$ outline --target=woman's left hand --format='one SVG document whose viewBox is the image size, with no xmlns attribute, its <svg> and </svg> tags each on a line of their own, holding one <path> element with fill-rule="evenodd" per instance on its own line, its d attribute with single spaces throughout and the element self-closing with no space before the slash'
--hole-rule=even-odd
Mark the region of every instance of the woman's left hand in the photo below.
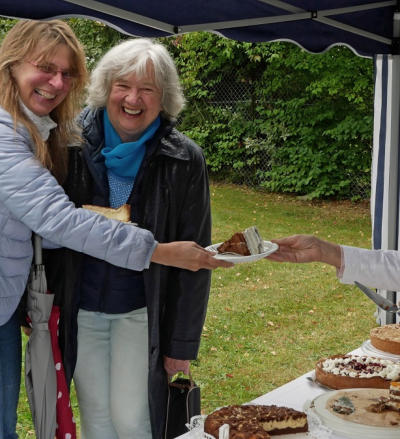
<svg viewBox="0 0 400 439">
<path fill-rule="evenodd" d="M 178 372 L 182 372 L 186 375 L 189 375 L 190 361 L 191 360 L 182 360 L 170 358 L 171 357 L 164 356 L 164 368 L 170 377 L 178 373 Z"/>
</svg>

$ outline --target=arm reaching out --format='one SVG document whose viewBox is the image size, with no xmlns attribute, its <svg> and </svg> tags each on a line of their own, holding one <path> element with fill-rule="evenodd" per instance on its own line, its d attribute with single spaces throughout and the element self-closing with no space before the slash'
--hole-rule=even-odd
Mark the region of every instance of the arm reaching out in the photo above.
<svg viewBox="0 0 400 439">
<path fill-rule="evenodd" d="M 338 269 L 341 267 L 341 250 L 339 245 L 337 244 L 322 240 L 312 235 L 294 235 L 289 237 L 273 240 L 271 240 L 279 245 L 279 249 L 267 257 L 267 259 L 279 262 L 291 262 L 295 263 L 318 262 L 323 262 L 332 265 Z"/>
<path fill-rule="evenodd" d="M 159 264 L 186 269 L 192 271 L 197 271 L 201 269 L 214 269 L 218 267 L 230 267 L 234 264 L 214 258 L 214 253 L 208 251 L 194 242 L 190 241 L 175 241 L 177 242 L 165 243 L 159 243 L 152 254 L 151 261 Z"/>
</svg>

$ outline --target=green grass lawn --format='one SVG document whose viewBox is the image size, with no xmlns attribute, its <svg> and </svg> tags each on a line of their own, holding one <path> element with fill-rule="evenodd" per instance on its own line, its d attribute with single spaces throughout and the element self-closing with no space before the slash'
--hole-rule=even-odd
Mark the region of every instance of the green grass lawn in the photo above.
<svg viewBox="0 0 400 439">
<path fill-rule="evenodd" d="M 269 391 L 312 369 L 318 358 L 328 355 L 347 352 L 356 348 L 369 337 L 369 330 L 376 325 L 374 315 L 375 306 L 355 287 L 340 284 L 332 267 L 321 264 L 279 264 L 264 260 L 249 264 L 240 264 L 228 270 L 218 269 L 214 271 L 207 315 L 198 359 L 192 366 L 193 376 L 202 389 L 202 409 L 206 413 L 223 404 L 243 403 Z M 219 242 L 229 238 L 233 233 L 256 224 L 265 240 L 297 233 L 309 233 L 344 244 L 370 248 L 371 223 L 368 205 L 345 202 L 314 202 L 300 201 L 294 197 L 265 193 L 226 184 L 211 184 L 213 224 L 213 242 Z M 35 438 L 25 394 L 22 388 L 20 402 L 18 431 L 21 438 Z M 79 425 L 79 418 L 76 400 L 73 396 L 74 413 Z"/>
</svg>

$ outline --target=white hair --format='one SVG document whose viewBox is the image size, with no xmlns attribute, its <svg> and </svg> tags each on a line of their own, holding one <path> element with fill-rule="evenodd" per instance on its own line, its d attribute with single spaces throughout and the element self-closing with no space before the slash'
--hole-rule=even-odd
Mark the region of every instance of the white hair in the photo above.
<svg viewBox="0 0 400 439">
<path fill-rule="evenodd" d="M 87 104 L 93 108 L 100 108 L 106 106 L 112 84 L 115 80 L 130 74 L 134 73 L 139 77 L 146 75 L 149 62 L 154 72 L 155 85 L 162 91 L 162 98 L 161 102 L 162 112 L 168 119 L 176 118 L 182 109 L 185 102 L 176 67 L 172 57 L 164 46 L 149 39 L 143 38 L 137 38 L 124 41 L 111 49 L 102 57 L 93 71 L 88 89 Z"/>
</svg>

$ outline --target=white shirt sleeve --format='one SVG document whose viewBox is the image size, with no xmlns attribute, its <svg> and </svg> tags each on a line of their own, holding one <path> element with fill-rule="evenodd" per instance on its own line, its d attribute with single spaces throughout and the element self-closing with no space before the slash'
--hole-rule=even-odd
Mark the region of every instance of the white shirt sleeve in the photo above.
<svg viewBox="0 0 400 439">
<path fill-rule="evenodd" d="M 371 250 L 347 246 L 341 246 L 342 252 L 342 266 L 338 273 L 338 276 L 341 282 L 347 284 L 352 284 L 357 281 L 370 287 L 395 291 L 400 291 L 400 251 L 390 250 Z"/>
</svg>

